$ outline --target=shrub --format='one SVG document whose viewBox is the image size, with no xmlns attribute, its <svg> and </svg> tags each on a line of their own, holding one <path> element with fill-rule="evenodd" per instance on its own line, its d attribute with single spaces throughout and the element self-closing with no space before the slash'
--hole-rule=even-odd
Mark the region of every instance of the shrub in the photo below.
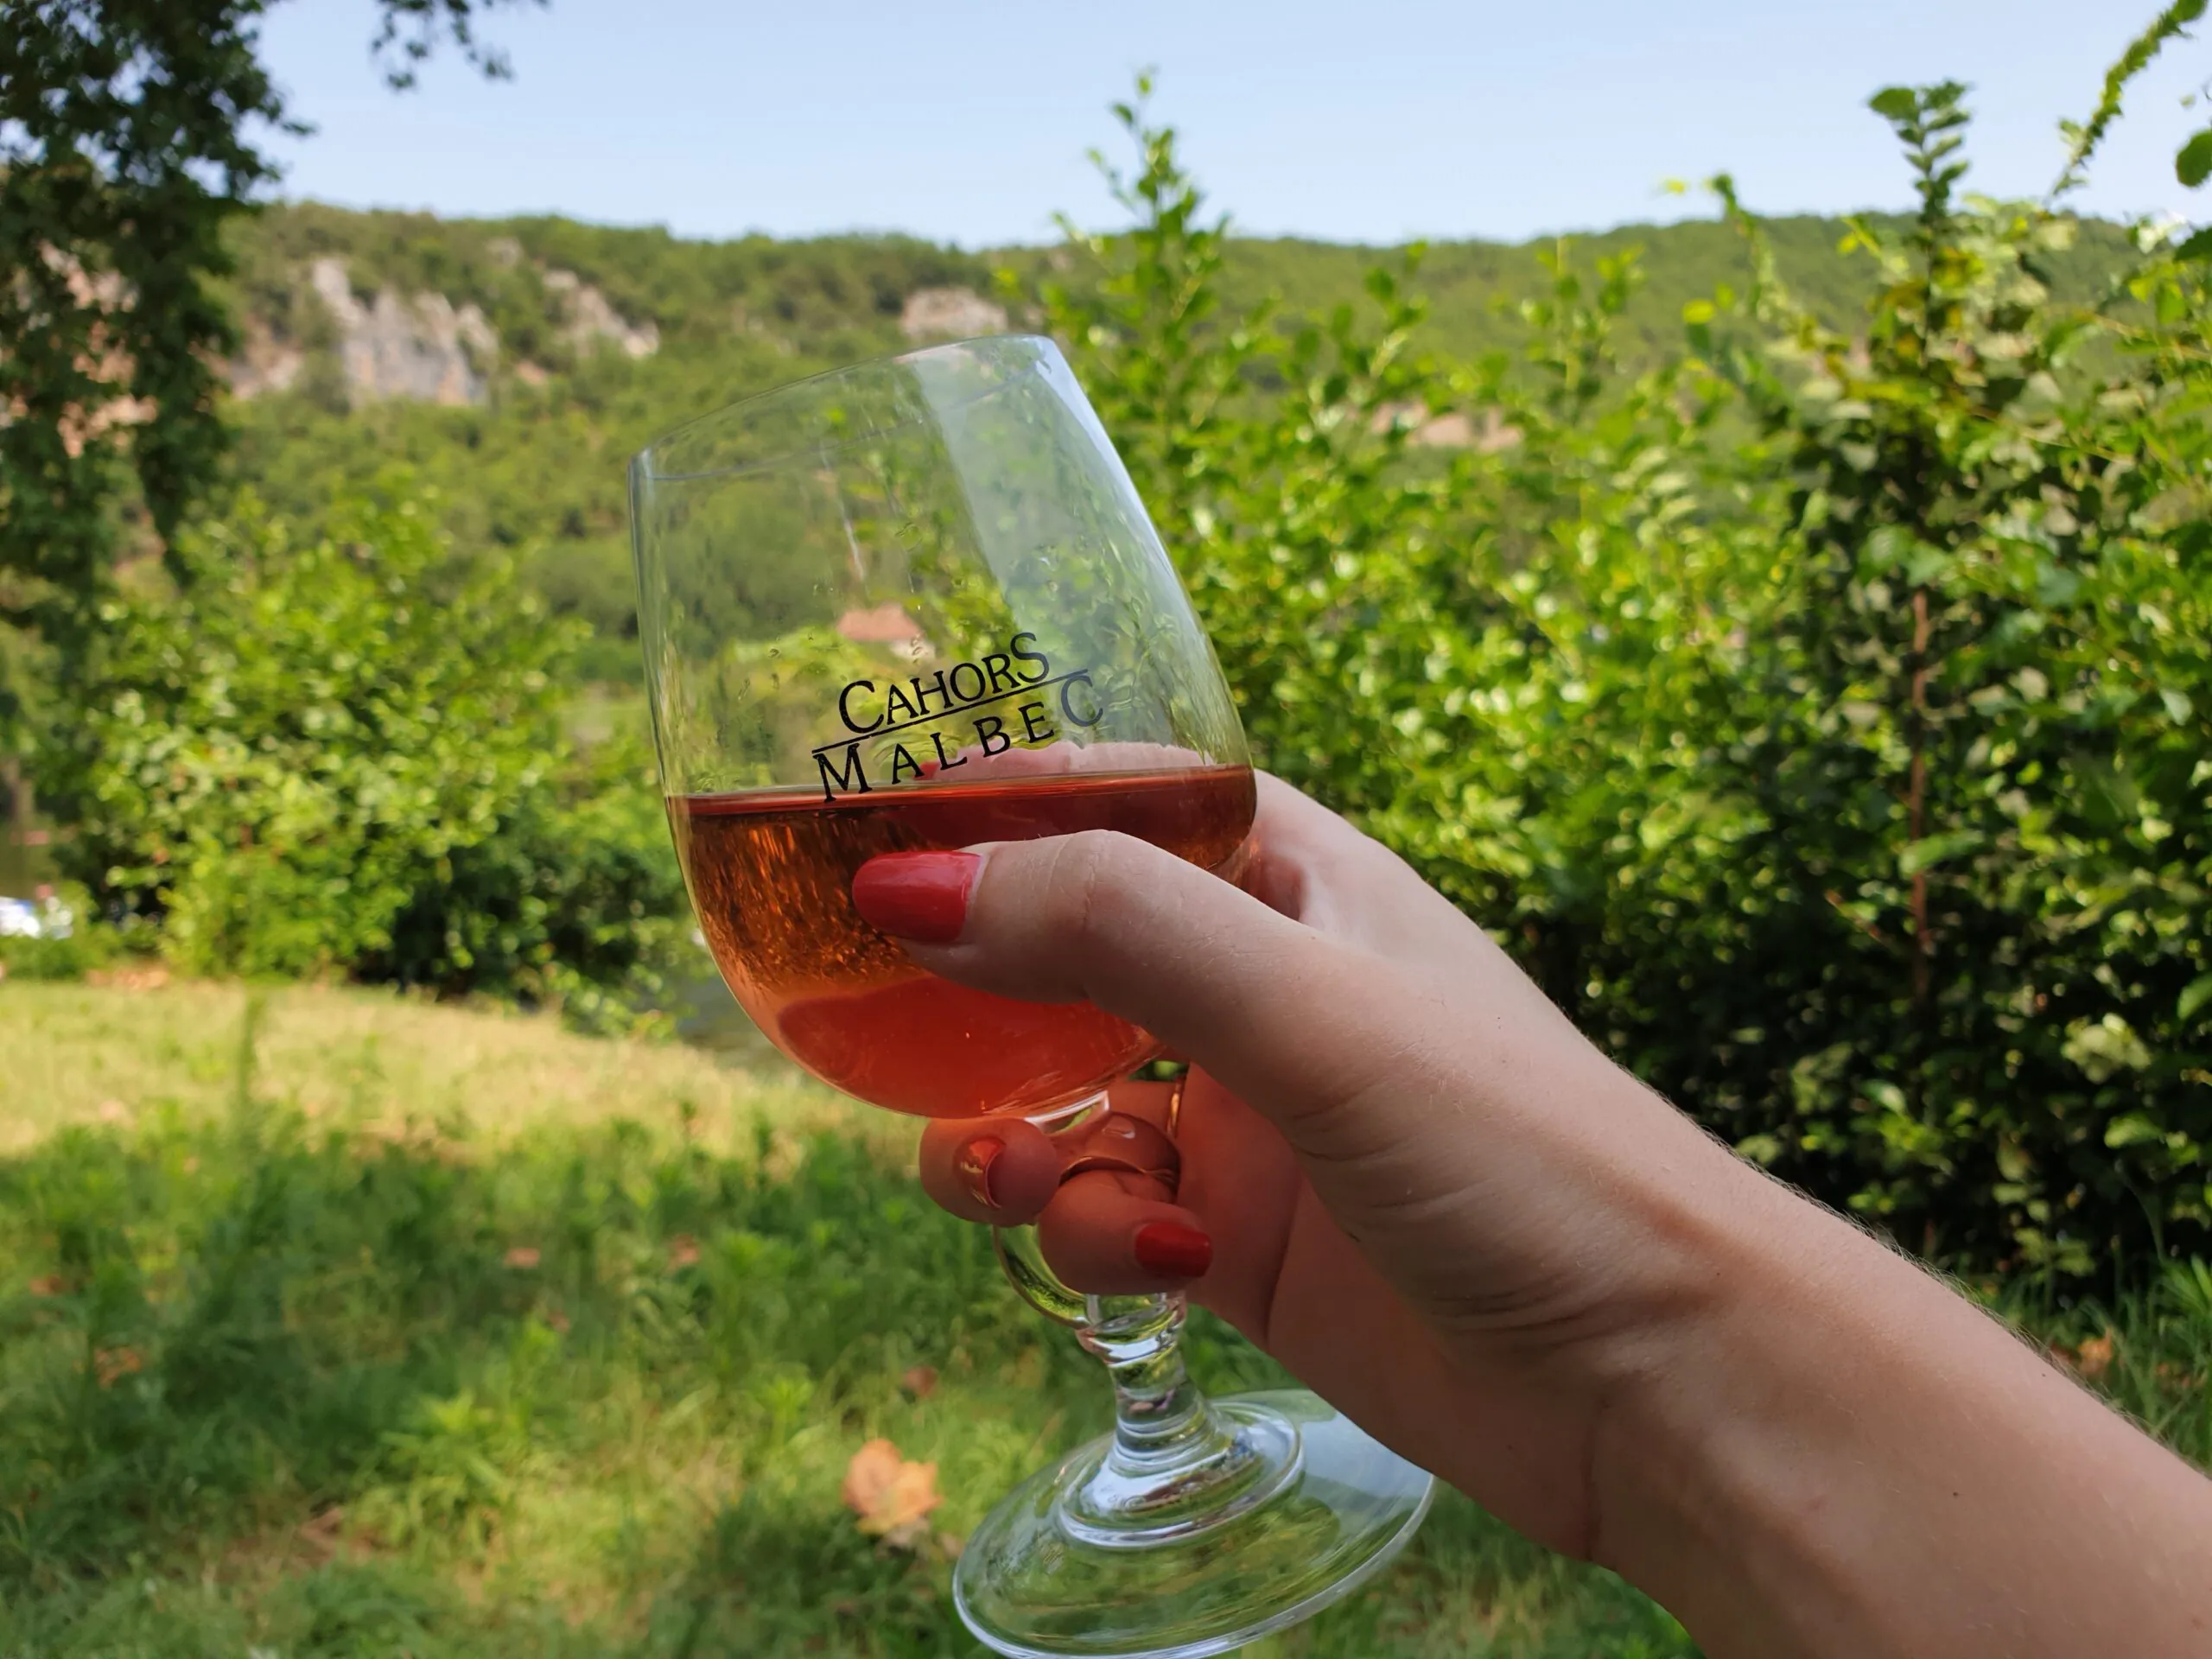
<svg viewBox="0 0 2212 1659">
<path fill-rule="evenodd" d="M 2212 1237 L 2212 957 L 2202 941 L 2212 866 L 2212 577 L 2205 533 L 2208 294 L 2201 274 L 2146 233 L 2137 266 L 2101 304 L 2058 304 L 2044 276 L 2074 227 L 2052 208 L 1956 199 L 1959 91 L 1950 86 L 1880 95 L 1918 173 L 1922 211 L 1901 239 L 1859 227 L 1880 281 L 1857 333 L 1827 331 L 1781 293 L 1759 228 L 1720 188 L 1747 252 L 1743 288 L 1690 306 L 1673 360 L 1630 378 L 1614 363 L 1611 331 L 1638 277 L 1632 258 L 1602 262 L 1592 282 L 1562 249 L 1548 295 L 1522 306 L 1528 351 L 1451 371 L 1417 354 L 1420 314 L 1398 272 L 1377 272 L 1365 315 L 1229 321 L 1217 306 L 1222 241 L 1165 133 L 1124 110 L 1143 165 L 1122 188 L 1137 228 L 1084 244 L 1098 278 L 1040 295 L 1185 571 L 1265 763 L 1348 811 L 1498 934 L 1587 1030 L 1747 1154 L 1948 1261 L 2081 1273 L 2150 1250 L 2202 1251 Z M 1480 442 L 1442 452 L 1414 436 L 1455 411 Z"/>
<path fill-rule="evenodd" d="M 0 978 L 13 977 L 29 981 L 63 981 L 78 979 L 112 961 L 124 952 L 124 944 L 120 933 L 91 916 L 88 895 L 73 883 L 60 891 L 26 904 L 21 915 L 33 925 L 20 931 L 4 925 L 6 918 L 0 918 Z"/>
<path fill-rule="evenodd" d="M 79 827 L 58 854 L 112 916 L 160 919 L 163 951 L 189 972 L 289 976 L 335 972 L 454 995 L 484 992 L 538 1000 L 616 988 L 647 971 L 682 903 L 672 859 L 632 750 L 578 757 L 560 734 L 560 671 L 574 635 L 544 617 L 505 563 L 451 561 L 428 507 L 411 499 L 342 504 L 326 537 L 305 540 L 248 497 L 226 520 L 182 540 L 181 590 L 111 601 L 75 724 L 49 751 L 48 791 Z"/>
<path fill-rule="evenodd" d="M 1885 92 L 1873 105 L 1897 129 L 1919 178 L 1920 215 L 1905 238 L 1858 236 L 1884 282 L 1857 340 L 1821 329 L 1760 276 L 1745 309 L 1767 338 L 1758 353 L 1726 353 L 1790 489 L 1779 531 L 1792 555 L 1780 605 L 1756 644 L 1718 770 L 1755 817 L 1733 860 L 1665 914 L 1597 948 L 1593 974 L 1644 1063 L 1756 1154 L 1947 1256 L 2078 1272 L 2161 1247 L 2202 1249 L 2212 1218 L 2212 1086 L 2205 894 L 2211 866 L 2212 545 L 2206 538 L 2205 341 L 2212 312 L 2202 272 L 2146 235 L 2140 266 L 2098 308 L 2056 305 L 2044 273 L 2074 226 L 2044 207 L 1955 200 L 1960 88 Z M 1699 979 L 1710 1008 L 1685 1020 L 1680 973 L 1662 981 L 1642 966 L 1667 942 L 1729 965 Z"/>
</svg>

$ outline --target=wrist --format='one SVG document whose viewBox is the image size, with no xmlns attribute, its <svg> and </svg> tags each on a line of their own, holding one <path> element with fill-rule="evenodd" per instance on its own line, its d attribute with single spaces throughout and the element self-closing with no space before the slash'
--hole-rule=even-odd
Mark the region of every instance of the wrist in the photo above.
<svg viewBox="0 0 2212 1659">
<path fill-rule="evenodd" d="M 2196 1554 L 2172 1541 L 2202 1536 L 2212 1488 L 1940 1281 L 1843 1219 L 1738 1163 L 1726 1185 L 1698 1194 L 1675 1250 L 1673 1315 L 1649 1322 L 1621 1364 L 1592 1425 L 1589 1471 L 1593 1556 L 1669 1606 L 1711 1655 L 2003 1652 L 2020 1655 L 2105 1650 L 2097 1636 L 2144 1616 L 2126 1587 L 2149 1567 Z M 2204 1596 L 2186 1613 L 2170 1599 L 2161 1620 L 2203 1616 Z M 2113 1644 L 2113 1651 L 2189 1651 L 2154 1643 Z M 2108 1512 L 2114 1491 L 2131 1494 L 2124 1518 Z"/>
<path fill-rule="evenodd" d="M 1796 1568 L 1808 1522 L 1831 1497 L 1834 1459 L 1854 1455 L 1853 1372 L 1864 1365 L 1880 1372 L 1890 1335 L 1867 1317 L 1870 1295 L 1897 1294 L 1892 1273 L 1942 1294 L 1923 1274 L 1856 1228 L 1734 1158 L 1675 1192 L 1653 1255 L 1652 1311 L 1613 1357 L 1591 1435 L 1588 1481 L 1592 1517 L 1592 1557 L 1662 1601 L 1713 1651 L 1805 1651 L 1768 1614 L 1795 1603 L 1788 1619 L 1835 1618 Z M 1746 1581 L 1771 1580 L 1773 1597 L 1743 1595 Z"/>
</svg>

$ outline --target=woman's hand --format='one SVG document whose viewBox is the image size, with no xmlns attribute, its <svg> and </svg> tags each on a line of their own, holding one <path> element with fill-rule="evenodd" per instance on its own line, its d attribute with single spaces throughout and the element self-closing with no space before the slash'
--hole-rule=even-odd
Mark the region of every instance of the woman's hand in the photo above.
<svg viewBox="0 0 2212 1659">
<path fill-rule="evenodd" d="M 1275 779 L 1262 778 L 1253 863 L 1243 892 L 1140 842 L 1107 834 L 995 846 L 936 865 L 969 893 L 957 940 L 908 947 L 924 965 L 963 982 L 1034 1001 L 1090 1000 L 1143 1026 L 1195 1060 L 1177 1125 L 1183 1175 L 1174 1198 L 1142 1177 L 1100 1172 L 1058 1184 L 1063 1150 L 1021 1120 L 933 1123 L 922 1143 L 925 1187 L 954 1214 L 1002 1225 L 1038 1219 L 1046 1258 L 1071 1285 L 1103 1293 L 1160 1288 L 1195 1277 L 1192 1292 L 1364 1427 L 1553 1547 L 1586 1555 L 1597 1547 L 1587 1465 L 1605 1393 L 1656 1321 L 1694 1296 L 1678 1248 L 1699 1194 L 1764 1184 L 1594 1051 L 1483 934 L 1389 851 Z M 880 860 L 855 887 L 866 912 L 887 876 L 911 884 L 929 865 Z M 1168 1087 L 1128 1084 L 1114 1091 L 1116 1108 L 1159 1117 Z"/>
<path fill-rule="evenodd" d="M 2212 1484 L 2114 1415 L 1954 1294 L 1859 1230 L 1751 1170 L 1599 1053 L 1484 935 L 1387 851 L 1281 784 L 1264 779 L 1249 893 L 1135 839 L 1102 833 L 874 860 L 853 887 L 861 913 L 946 978 L 1030 1001 L 1087 1001 L 1148 1029 L 1195 1065 L 1181 1112 L 1179 1192 L 1124 1173 L 1059 1179 L 1061 1154 L 1020 1121 L 933 1125 L 924 1140 L 924 1181 L 943 1205 L 977 1221 L 1040 1220 L 1048 1259 L 1070 1282 L 1102 1291 L 1157 1287 L 1180 1280 L 1358 1423 L 1541 1542 L 1611 1565 L 1670 1607 L 1713 1656 L 2212 1654 Z M 1161 1093 L 1128 1088 L 1116 1103 L 1157 1116 Z"/>
</svg>

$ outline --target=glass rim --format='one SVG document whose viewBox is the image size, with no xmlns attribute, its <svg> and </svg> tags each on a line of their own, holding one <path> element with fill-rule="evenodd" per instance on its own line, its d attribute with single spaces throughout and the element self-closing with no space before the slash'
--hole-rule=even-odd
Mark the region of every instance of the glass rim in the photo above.
<svg viewBox="0 0 2212 1659">
<path fill-rule="evenodd" d="M 906 365 L 982 346 L 1035 345 L 1058 353 L 1058 343 L 1048 335 L 1027 333 L 967 336 L 860 360 L 782 383 L 698 415 L 655 436 L 632 454 L 628 466 L 634 477 L 651 483 L 677 483 L 766 473 L 788 465 L 795 459 L 813 459 L 920 425 L 925 417 L 918 416 L 853 435 L 829 445 L 725 467 L 680 472 L 659 472 L 651 464 L 654 453 L 689 435 L 751 410 L 763 409 L 779 401 Z M 1019 375 L 985 388 L 931 414 L 938 416 L 970 407 L 1015 385 L 1035 370 L 1032 363 Z"/>
</svg>

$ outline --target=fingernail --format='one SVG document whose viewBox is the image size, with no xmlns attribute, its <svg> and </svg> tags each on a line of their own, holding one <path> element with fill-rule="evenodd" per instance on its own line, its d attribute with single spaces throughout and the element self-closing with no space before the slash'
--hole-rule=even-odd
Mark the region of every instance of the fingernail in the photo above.
<svg viewBox="0 0 2212 1659">
<path fill-rule="evenodd" d="M 1203 1275 L 1211 1265 L 1214 1248 L 1207 1233 L 1174 1222 L 1158 1221 L 1141 1225 L 1133 1236 L 1133 1254 L 1138 1266 L 1147 1272 L 1171 1277 L 1191 1279 Z"/>
<path fill-rule="evenodd" d="M 954 1167 L 972 1196 L 985 1208 L 996 1209 L 998 1205 L 991 1178 L 992 1167 L 1004 1149 L 1003 1142 L 995 1136 L 982 1136 L 967 1142 L 957 1156 Z"/>
<path fill-rule="evenodd" d="M 883 854 L 863 865 L 852 880 L 852 898 L 863 919 L 886 934 L 925 943 L 950 943 L 960 935 L 982 861 L 977 855 L 961 850 Z"/>
</svg>

